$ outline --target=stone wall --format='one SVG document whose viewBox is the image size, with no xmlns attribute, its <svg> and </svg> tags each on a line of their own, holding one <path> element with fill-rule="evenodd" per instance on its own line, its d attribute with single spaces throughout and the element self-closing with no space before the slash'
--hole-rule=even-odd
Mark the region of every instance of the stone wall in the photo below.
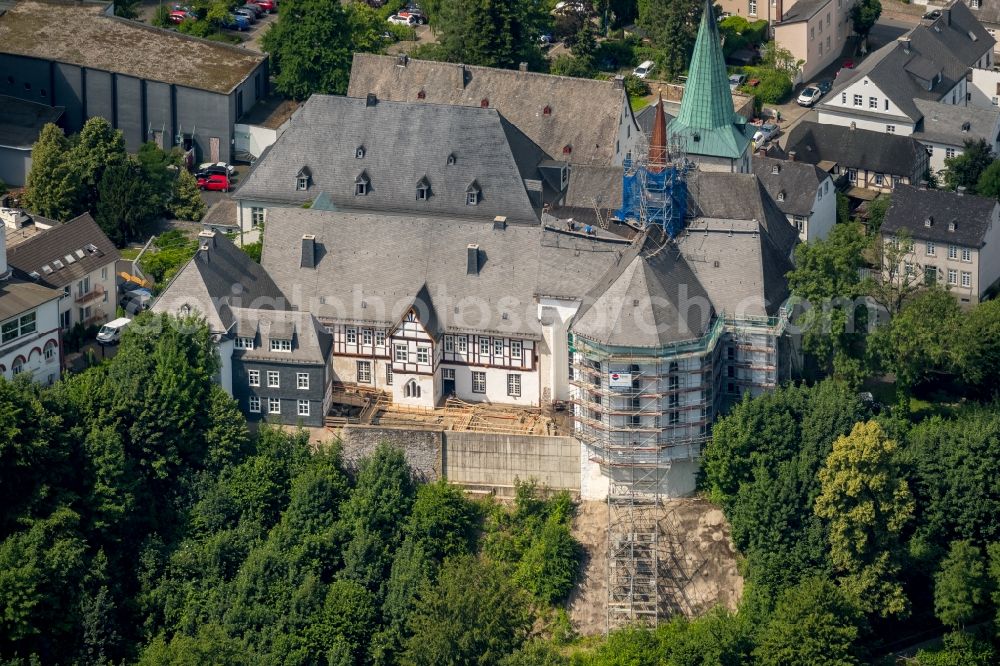
<svg viewBox="0 0 1000 666">
<path fill-rule="evenodd" d="M 580 445 L 573 437 L 543 436 L 445 431 L 444 436 L 443 474 L 450 482 L 468 487 L 490 489 L 502 494 L 513 488 L 516 480 L 526 481 L 534 479 L 539 485 L 554 489 L 565 489 L 579 494 L 580 486 Z"/>
<path fill-rule="evenodd" d="M 410 466 L 418 477 L 428 481 L 433 481 L 440 478 L 442 442 L 442 430 L 417 430 L 397 428 L 362 426 L 345 426 L 340 433 L 345 464 L 352 467 L 362 458 L 373 452 L 379 443 L 385 442 L 403 450 Z"/>
</svg>

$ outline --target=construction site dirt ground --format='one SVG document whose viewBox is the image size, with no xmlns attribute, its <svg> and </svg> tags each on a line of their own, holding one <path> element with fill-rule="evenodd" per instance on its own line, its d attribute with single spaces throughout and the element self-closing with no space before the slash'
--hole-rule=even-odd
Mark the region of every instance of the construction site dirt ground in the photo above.
<svg viewBox="0 0 1000 666">
<path fill-rule="evenodd" d="M 719 508 L 702 499 L 677 499 L 664 502 L 660 522 L 663 541 L 661 575 L 666 577 L 664 606 L 689 617 L 701 614 L 719 604 L 734 611 L 742 594 L 743 580 L 738 570 L 738 557 L 730 537 L 728 524 Z M 602 634 L 607 628 L 608 577 L 607 549 L 608 507 L 605 502 L 587 501 L 579 503 L 572 529 L 574 537 L 584 545 L 584 559 L 577 585 L 568 602 L 570 617 L 575 629 L 582 635 Z"/>
</svg>

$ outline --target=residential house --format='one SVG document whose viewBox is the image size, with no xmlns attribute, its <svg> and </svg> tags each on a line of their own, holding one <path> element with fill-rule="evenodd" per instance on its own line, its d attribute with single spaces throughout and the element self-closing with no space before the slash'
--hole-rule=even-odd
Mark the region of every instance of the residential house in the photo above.
<svg viewBox="0 0 1000 666">
<path fill-rule="evenodd" d="M 193 150 L 195 160 L 214 161 L 232 159 L 235 122 L 268 92 L 268 68 L 266 55 L 233 45 L 201 39 L 114 16 L 111 5 L 24 0 L 15 3 L 0 16 L 0 94 L 64 109 L 63 126 L 69 132 L 78 131 L 89 117 L 103 117 L 123 133 L 127 148 L 133 152 L 149 140 L 167 149 L 175 146 Z"/>
<path fill-rule="evenodd" d="M 313 95 L 293 116 L 289 126 L 259 160 L 232 197 L 239 202 L 239 225 L 246 232 L 263 224 L 275 207 L 310 205 L 345 210 L 363 210 L 485 219 L 503 216 L 513 223 L 537 224 L 543 205 L 559 200 L 568 183 L 569 163 L 551 158 L 495 109 L 381 101 L 373 95 L 363 99 Z"/>
<path fill-rule="evenodd" d="M 57 123 L 63 115 L 63 109 L 27 101 L 0 94 L 0 181 L 11 187 L 23 187 L 31 167 L 31 151 L 44 125 L 48 123 Z"/>
<path fill-rule="evenodd" d="M 947 7 L 930 13 L 911 31 L 873 53 L 835 85 L 833 89 L 817 106 L 819 122 L 903 135 L 909 135 L 918 130 L 922 115 L 916 99 L 964 106 L 969 99 L 968 73 L 971 69 L 988 69 L 993 61 L 994 40 L 960 0 L 953 0 Z"/>
<path fill-rule="evenodd" d="M 9 379 L 26 372 L 36 380 L 51 384 L 59 378 L 61 365 L 61 340 L 59 324 L 59 301 L 63 292 L 43 285 L 12 268 L 7 262 L 6 227 L 0 223 L 0 375 Z"/>
<path fill-rule="evenodd" d="M 120 257 L 119 251 L 87 212 L 63 224 L 56 225 L 8 246 L 8 260 L 11 266 L 44 286 L 62 291 L 62 297 L 59 301 L 59 326 L 65 332 L 78 324 L 84 327 L 98 326 L 115 317 L 117 304 L 115 263 Z M 9 232 L 16 239 L 17 231 Z"/>
<path fill-rule="evenodd" d="M 796 83 L 812 79 L 841 56 L 848 38 L 854 33 L 849 13 L 854 4 L 851 0 L 799 0 L 788 3 L 783 0 L 777 0 L 770 9 L 773 14 L 773 36 L 777 45 L 790 51 L 796 60 L 801 60 L 803 65 Z M 761 0 L 764 5 L 768 4 L 768 0 Z"/>
<path fill-rule="evenodd" d="M 549 75 L 529 72 L 523 66 L 520 71 L 413 59 L 405 55 L 391 56 L 355 53 L 347 96 L 364 99 L 371 93 L 381 100 L 433 105 L 448 105 L 494 109 L 552 157 L 573 163 L 601 166 L 622 165 L 626 155 L 640 145 L 636 124 L 622 78 L 606 81 Z"/>
<path fill-rule="evenodd" d="M 837 179 L 844 178 L 848 196 L 861 199 L 871 199 L 881 192 L 890 192 L 899 184 L 917 184 L 924 179 L 928 170 L 929 158 L 926 148 L 913 137 L 842 126 L 803 121 L 796 125 L 787 136 L 784 151 L 787 158 L 819 166 Z"/>
<path fill-rule="evenodd" d="M 804 162 L 783 160 L 759 155 L 753 157 L 753 171 L 777 205 L 796 229 L 802 242 L 809 242 L 825 239 L 836 222 L 837 214 L 836 190 L 831 175 L 815 165 Z"/>
<path fill-rule="evenodd" d="M 152 312 L 184 316 L 203 316 L 215 341 L 221 362 L 218 380 L 222 387 L 237 400 L 248 419 L 290 424 L 322 426 L 330 405 L 331 376 L 329 362 L 330 338 L 309 313 L 289 310 L 285 297 L 267 273 L 226 236 L 209 231 L 199 233 L 199 248 L 195 255 L 177 274 L 153 305 Z"/>
<path fill-rule="evenodd" d="M 1000 108 L 996 107 L 984 108 L 946 104 L 919 99 L 915 99 L 914 103 L 922 116 L 917 129 L 911 136 L 926 146 L 929 156 L 929 166 L 933 173 L 940 173 L 946 170 L 945 160 L 963 153 L 966 141 L 985 140 L 990 149 L 995 153 L 1000 153 Z"/>
<path fill-rule="evenodd" d="M 706 0 L 691 60 L 686 87 L 677 116 L 667 124 L 667 146 L 671 152 L 681 152 L 702 170 L 741 173 L 750 173 L 751 141 L 756 128 L 734 111 L 728 77 L 713 7 L 710 2 Z"/>
<path fill-rule="evenodd" d="M 977 303 L 988 295 L 1000 280 L 1000 205 L 996 200 L 949 191 L 921 189 L 901 185 L 893 192 L 890 205 L 880 231 L 885 243 L 896 243 L 903 231 L 913 242 L 913 250 L 896 274 L 902 276 L 921 270 L 925 282 L 942 284 L 962 303 Z"/>
<path fill-rule="evenodd" d="M 965 0 L 965 3 L 991 36 L 996 39 L 998 29 L 1000 29 L 1000 2 L 997 0 Z M 995 53 L 998 49 L 996 42 L 994 48 Z"/>
</svg>

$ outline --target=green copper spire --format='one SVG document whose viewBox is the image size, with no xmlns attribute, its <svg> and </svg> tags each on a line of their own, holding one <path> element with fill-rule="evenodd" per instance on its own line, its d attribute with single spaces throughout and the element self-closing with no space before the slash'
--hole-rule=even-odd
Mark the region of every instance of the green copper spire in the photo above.
<svg viewBox="0 0 1000 666">
<path fill-rule="evenodd" d="M 693 155 L 706 155 L 736 159 L 744 153 L 749 143 L 745 120 L 735 112 L 715 16 L 710 0 L 706 0 L 692 57 L 687 81 L 678 116 L 671 123 L 667 131 L 670 137 L 683 137 L 686 151 Z"/>
</svg>

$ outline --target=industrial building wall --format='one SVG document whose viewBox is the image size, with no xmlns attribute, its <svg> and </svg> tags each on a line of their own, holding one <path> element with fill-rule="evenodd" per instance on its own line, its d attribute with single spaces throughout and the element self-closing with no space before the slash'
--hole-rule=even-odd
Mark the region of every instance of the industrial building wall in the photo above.
<svg viewBox="0 0 1000 666">
<path fill-rule="evenodd" d="M 0 178 L 7 186 L 19 187 L 24 185 L 26 178 L 31 166 L 31 151 L 12 148 L 0 147 Z"/>
</svg>

